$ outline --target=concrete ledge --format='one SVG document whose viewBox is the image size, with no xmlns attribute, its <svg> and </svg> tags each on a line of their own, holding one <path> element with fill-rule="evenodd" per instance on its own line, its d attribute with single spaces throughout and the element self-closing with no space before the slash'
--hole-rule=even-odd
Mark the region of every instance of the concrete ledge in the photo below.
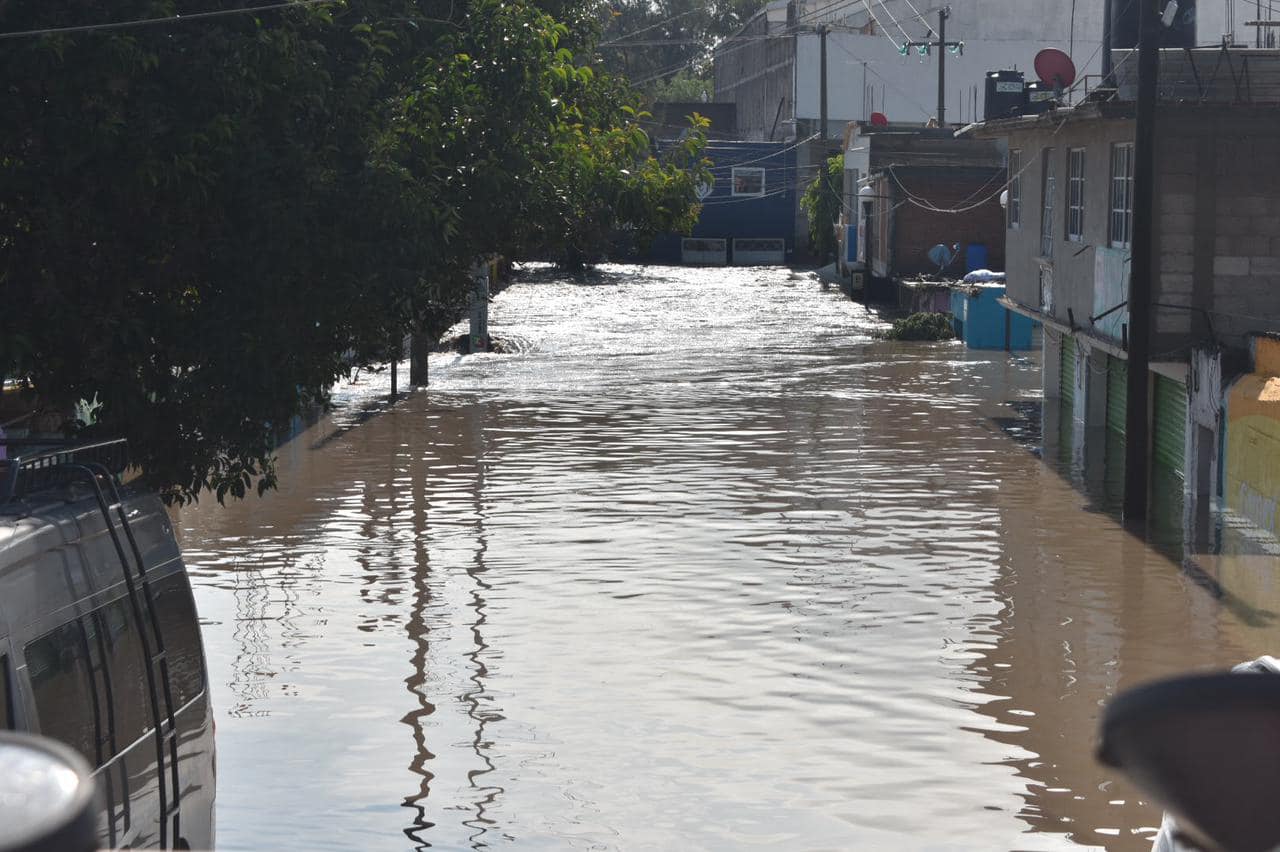
<svg viewBox="0 0 1280 852">
<path fill-rule="evenodd" d="M 1005 296 L 997 300 L 1001 305 L 1014 312 L 1038 321 L 1044 325 L 1061 333 L 1071 334 L 1086 339 L 1093 348 L 1107 353 L 1121 359 L 1127 360 L 1127 353 L 1120 345 L 1109 339 L 1091 333 L 1082 328 L 1073 328 L 1057 319 L 1047 315 L 1036 309 L 1021 304 Z"/>
</svg>

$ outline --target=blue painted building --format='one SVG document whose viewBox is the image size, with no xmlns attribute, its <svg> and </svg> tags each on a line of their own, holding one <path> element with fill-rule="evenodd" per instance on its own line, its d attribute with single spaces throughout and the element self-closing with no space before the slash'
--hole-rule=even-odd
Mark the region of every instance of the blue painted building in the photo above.
<svg viewBox="0 0 1280 852">
<path fill-rule="evenodd" d="M 797 176 L 797 148 L 793 142 L 710 141 L 705 155 L 712 163 L 713 182 L 705 190 L 700 217 L 690 236 L 664 235 L 655 240 L 648 253 L 648 259 L 659 262 L 716 265 L 750 265 L 785 264 L 791 260 L 795 249 L 796 212 L 798 195 L 803 192 L 802 178 Z"/>
</svg>

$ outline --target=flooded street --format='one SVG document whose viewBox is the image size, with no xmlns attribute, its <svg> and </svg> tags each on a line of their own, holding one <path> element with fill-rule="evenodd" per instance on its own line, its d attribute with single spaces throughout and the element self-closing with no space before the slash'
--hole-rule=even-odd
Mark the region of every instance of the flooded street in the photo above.
<svg viewBox="0 0 1280 852">
<path fill-rule="evenodd" d="M 177 515 L 203 622 L 218 728 L 218 839 L 220 848 L 945 849 L 1148 849 L 1160 813 L 1092 759 L 1099 707 L 1116 689 L 1189 669 L 1224 666 L 1277 649 L 1276 591 L 1242 560 L 1209 559 L 1200 574 L 1130 535 L 1073 486 L 1073 472 L 1038 456 L 1039 355 L 972 352 L 959 345 L 876 341 L 878 318 L 807 276 L 780 271 L 607 267 L 582 284 L 541 273 L 504 291 L 493 303 L 491 330 L 518 350 L 510 355 L 433 356 L 431 388 L 385 408 L 385 374 L 339 389 L 339 410 L 280 450 L 281 491 L 223 509 L 210 499 Z"/>
</svg>

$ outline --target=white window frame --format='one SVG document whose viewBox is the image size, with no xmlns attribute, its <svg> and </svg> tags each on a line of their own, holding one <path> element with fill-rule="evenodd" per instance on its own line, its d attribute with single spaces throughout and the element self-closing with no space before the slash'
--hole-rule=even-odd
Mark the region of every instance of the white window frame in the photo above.
<svg viewBox="0 0 1280 852">
<path fill-rule="evenodd" d="M 1115 143 L 1111 146 L 1110 171 L 1110 213 L 1108 225 L 1108 243 L 1112 248 L 1127 249 L 1131 247 L 1133 223 L 1133 201 L 1134 143 Z"/>
<path fill-rule="evenodd" d="M 762 167 L 733 167 L 731 171 L 732 193 L 733 196 L 740 196 L 759 197 L 765 195 L 766 189 L 766 170 Z M 759 191 L 749 192 L 739 190 L 738 177 L 740 173 L 751 173 L 758 174 L 759 178 Z"/>
<path fill-rule="evenodd" d="M 1069 148 L 1067 154 L 1067 178 L 1068 182 L 1066 228 L 1066 239 L 1071 242 L 1084 242 L 1086 152 L 1085 148 Z"/>
<path fill-rule="evenodd" d="M 1020 230 L 1022 201 L 1021 194 L 1021 159 L 1022 151 L 1018 149 L 1012 149 L 1009 154 L 1009 162 L 1008 166 L 1009 176 L 1008 190 L 1007 225 L 1010 230 Z"/>
<path fill-rule="evenodd" d="M 1054 166 L 1054 150 L 1050 148 L 1044 148 L 1041 155 L 1041 183 L 1042 187 L 1041 206 L 1041 256 L 1047 259 L 1052 258 L 1055 238 L 1054 227 L 1054 213 L 1056 190 L 1056 176 Z"/>
</svg>

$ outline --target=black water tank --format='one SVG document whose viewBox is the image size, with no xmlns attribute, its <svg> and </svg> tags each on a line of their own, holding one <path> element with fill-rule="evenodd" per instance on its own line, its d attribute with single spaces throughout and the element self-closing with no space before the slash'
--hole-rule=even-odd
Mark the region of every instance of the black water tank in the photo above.
<svg viewBox="0 0 1280 852">
<path fill-rule="evenodd" d="M 1025 101 L 1025 77 L 1023 72 L 1011 70 L 987 71 L 985 82 L 984 121 L 1021 115 Z"/>
<path fill-rule="evenodd" d="M 1161 15 L 1168 4 L 1166 0 L 1112 0 L 1112 47 L 1116 49 L 1129 49 L 1138 47 L 1140 3 L 1146 2 L 1155 4 L 1157 16 Z M 1162 34 L 1161 47 L 1191 48 L 1196 46 L 1196 0 L 1178 0 L 1178 9 L 1171 27 L 1159 26 Z"/>
<path fill-rule="evenodd" d="M 1030 115 L 1043 113 L 1058 106 L 1057 92 L 1054 87 L 1040 81 L 1034 81 L 1026 85 L 1025 95 L 1026 99 L 1023 109 L 1024 113 Z"/>
</svg>

